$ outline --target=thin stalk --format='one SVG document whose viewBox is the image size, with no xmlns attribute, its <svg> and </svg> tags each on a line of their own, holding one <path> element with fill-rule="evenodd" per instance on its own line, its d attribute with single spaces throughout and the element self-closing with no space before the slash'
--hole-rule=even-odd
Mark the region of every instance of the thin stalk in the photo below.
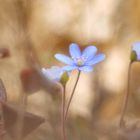
<svg viewBox="0 0 140 140">
<path fill-rule="evenodd" d="M 128 68 L 128 76 L 127 83 L 126 94 L 124 98 L 124 102 L 121 115 L 120 120 L 120 127 L 124 127 L 125 123 L 124 125 L 124 118 L 127 108 L 127 106 L 129 98 L 130 90 L 129 92 L 130 87 L 131 73 L 131 68 L 132 62 L 130 62 Z"/>
<path fill-rule="evenodd" d="M 62 101 L 62 139 L 65 140 L 66 140 L 66 136 L 65 127 L 65 118 L 64 120 L 65 112 L 65 105 L 66 91 L 66 86 L 64 84 L 63 88 Z"/>
<path fill-rule="evenodd" d="M 81 72 L 79 71 L 78 70 L 78 75 L 73 89 L 69 100 L 68 103 L 65 114 L 65 119 L 66 121 L 67 117 L 70 106 L 72 100 L 77 86 L 80 76 Z"/>
</svg>

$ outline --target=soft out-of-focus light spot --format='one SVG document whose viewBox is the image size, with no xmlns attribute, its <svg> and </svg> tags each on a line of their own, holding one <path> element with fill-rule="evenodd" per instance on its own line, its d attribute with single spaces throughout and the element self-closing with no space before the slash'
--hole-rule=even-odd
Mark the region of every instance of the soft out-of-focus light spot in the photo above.
<svg viewBox="0 0 140 140">
<path fill-rule="evenodd" d="M 76 2 L 61 0 L 53 0 L 49 1 L 35 1 L 33 10 L 34 16 L 32 14 L 32 20 L 37 20 L 34 22 L 35 30 L 39 31 L 40 30 L 46 30 L 46 34 L 48 31 L 57 35 L 65 35 L 65 37 L 70 37 L 77 42 L 83 43 L 84 44 L 92 42 L 101 39 L 99 40 L 105 41 L 111 38 L 113 33 L 114 33 L 114 29 L 112 25 L 112 17 L 119 4 L 119 0 L 118 1 L 114 0 L 106 0 L 104 5 L 102 0 L 81 1 L 80 0 L 75 3 Z"/>
<path fill-rule="evenodd" d="M 37 92 L 35 92 L 37 93 L 31 96 L 29 96 L 28 101 L 28 108 L 27 108 L 29 112 L 34 112 L 36 114 L 44 116 L 46 115 L 48 116 L 50 115 L 45 113 L 46 110 L 46 112 L 50 110 L 54 107 L 51 97 L 50 98 L 49 94 L 43 93 L 45 92 L 41 90 Z M 51 106 L 46 105 L 46 103 L 49 104 L 51 104 Z M 45 107 L 45 111 L 44 110 Z"/>
<path fill-rule="evenodd" d="M 120 47 L 118 45 L 119 49 L 116 47 L 113 49 L 112 50 L 107 56 L 106 64 L 104 65 L 103 72 L 104 76 L 103 81 L 104 86 L 109 90 L 113 92 L 111 93 L 117 92 L 117 93 L 121 92 L 124 88 L 126 81 L 127 77 L 127 73 L 128 69 L 127 71 L 128 64 L 127 62 L 129 61 L 129 57 L 128 56 L 128 60 L 126 56 L 127 56 L 127 54 L 125 50 Z"/>
<path fill-rule="evenodd" d="M 61 0 L 62 1 L 58 0 L 53 0 L 49 1 L 45 3 L 44 4 L 44 9 L 43 7 L 44 11 L 43 13 L 44 21 L 49 25 L 49 29 L 50 29 L 54 32 L 58 34 L 60 34 L 64 33 L 67 28 L 68 30 L 69 23 L 73 18 L 72 16 L 74 15 L 73 10 L 71 8 L 71 3 L 67 2 L 69 1 Z"/>
<path fill-rule="evenodd" d="M 76 21 L 71 28 L 70 31 L 73 37 L 77 39 L 79 41 L 83 43 L 84 42 L 91 42 L 96 40 L 101 39 L 102 41 L 107 40 L 112 36 L 113 32 L 113 27 L 111 21 L 112 20 L 111 18 L 114 13 L 115 9 L 116 9 L 118 4 L 119 4 L 119 1 L 110 0 L 106 0 L 105 2 L 105 6 L 102 0 L 97 0 L 95 1 L 86 1 L 81 4 L 83 4 L 81 9 L 79 18 Z"/>
</svg>

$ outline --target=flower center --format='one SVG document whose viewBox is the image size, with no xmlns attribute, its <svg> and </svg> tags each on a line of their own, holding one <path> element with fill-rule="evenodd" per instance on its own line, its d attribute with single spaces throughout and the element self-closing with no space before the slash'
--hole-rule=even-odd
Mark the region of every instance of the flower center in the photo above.
<svg viewBox="0 0 140 140">
<path fill-rule="evenodd" d="M 78 66 L 80 66 L 84 65 L 85 61 L 84 58 L 76 58 L 75 61 Z"/>
<path fill-rule="evenodd" d="M 78 60 L 77 63 L 80 67 L 81 66 L 84 64 L 83 60 Z"/>
<path fill-rule="evenodd" d="M 72 57 L 72 58 L 77 66 L 83 66 L 85 64 L 86 58 L 82 57 L 75 57 L 77 58 Z"/>
</svg>

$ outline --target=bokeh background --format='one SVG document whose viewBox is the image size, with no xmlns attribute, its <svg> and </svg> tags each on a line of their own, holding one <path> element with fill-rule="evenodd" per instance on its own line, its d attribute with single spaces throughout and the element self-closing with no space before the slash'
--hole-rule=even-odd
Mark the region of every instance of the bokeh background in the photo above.
<svg viewBox="0 0 140 140">
<path fill-rule="evenodd" d="M 131 48 L 133 43 L 140 40 L 140 0 L 70 0 L 0 0 L 0 48 L 8 48 L 11 56 L 0 60 L 0 77 L 4 82 L 7 92 L 8 102 L 18 106 L 20 96 L 23 91 L 21 79 L 20 75 L 22 70 L 32 67 L 31 61 L 29 55 L 32 47 L 35 56 L 34 61 L 42 67 L 47 68 L 54 65 L 63 66 L 55 60 L 54 55 L 56 52 L 68 54 L 68 47 L 70 43 L 74 42 L 80 45 L 81 49 L 83 49 L 89 45 L 97 45 L 98 51 L 106 54 L 106 60 L 96 66 L 94 72 L 90 73 L 82 73 L 70 110 L 69 117 L 67 123 L 67 132 L 68 140 L 110 140 L 114 139 L 119 140 L 140 140 L 140 131 L 138 125 L 136 130 L 128 130 L 122 133 L 118 126 L 119 124 L 119 119 L 123 103 L 123 99 L 126 91 L 128 66 Z M 44 117 L 46 121 L 39 127 L 25 138 L 25 140 L 61 140 L 61 135 L 60 112 L 61 100 L 60 93 L 52 93 L 52 90 L 47 91 L 42 88 L 29 95 L 26 110 L 40 116 Z M 140 115 L 139 107 L 140 103 L 140 74 L 140 64 L 138 63 L 133 65 L 131 73 L 132 77 L 130 86 L 130 95 L 126 118 L 129 127 L 135 123 L 138 122 Z M 71 91 L 76 77 L 77 72 L 75 70 L 71 76 L 67 88 L 67 97 L 69 97 Z M 8 136 L 8 140 L 13 138 Z"/>
</svg>

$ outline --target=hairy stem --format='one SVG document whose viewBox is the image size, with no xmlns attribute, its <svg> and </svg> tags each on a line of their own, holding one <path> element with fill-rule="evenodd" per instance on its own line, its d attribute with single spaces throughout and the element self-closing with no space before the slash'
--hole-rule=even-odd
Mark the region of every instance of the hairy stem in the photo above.
<svg viewBox="0 0 140 140">
<path fill-rule="evenodd" d="M 124 98 L 124 102 L 121 115 L 120 120 L 120 127 L 124 127 L 125 123 L 124 125 L 124 118 L 126 111 L 129 97 L 130 91 L 129 92 L 130 87 L 131 73 L 131 67 L 132 63 L 130 61 L 128 69 L 128 76 L 127 83 L 126 94 Z"/>
<path fill-rule="evenodd" d="M 63 88 L 62 101 L 62 134 L 63 140 L 66 140 L 66 136 L 65 127 L 65 118 L 64 120 L 65 112 L 65 104 L 66 90 L 66 86 L 64 84 Z"/>
<path fill-rule="evenodd" d="M 81 72 L 79 71 L 78 71 L 78 75 L 73 89 L 69 100 L 68 103 L 65 114 L 65 121 L 67 118 L 68 113 L 70 106 L 71 102 L 73 98 L 73 96 L 75 92 L 77 86 L 80 76 Z"/>
</svg>

